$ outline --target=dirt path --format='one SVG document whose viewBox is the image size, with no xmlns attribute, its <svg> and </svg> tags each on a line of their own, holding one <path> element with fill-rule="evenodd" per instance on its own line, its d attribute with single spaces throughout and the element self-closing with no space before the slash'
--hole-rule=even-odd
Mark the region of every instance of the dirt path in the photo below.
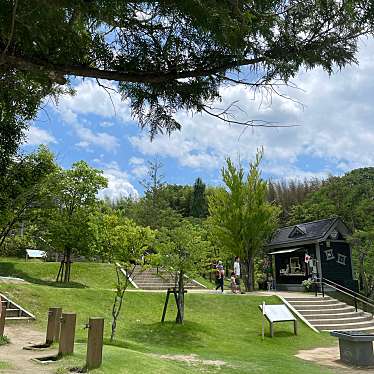
<svg viewBox="0 0 374 374">
<path fill-rule="evenodd" d="M 57 353 L 56 349 L 51 349 L 40 351 L 23 350 L 22 348 L 28 345 L 41 343 L 46 339 L 44 334 L 34 330 L 29 326 L 25 324 L 21 325 L 8 325 L 5 329 L 5 334 L 10 340 L 10 344 L 0 346 L 0 361 L 9 363 L 10 367 L 2 370 L 0 370 L 0 373 L 5 373 L 10 374 L 15 373 L 19 374 L 40 373 L 55 373 L 57 368 L 56 364 L 49 364 L 47 365 L 39 364 L 31 360 L 31 358 L 39 357 L 47 355 L 52 355 Z"/>
<path fill-rule="evenodd" d="M 370 374 L 374 373 L 374 368 L 353 368 L 346 365 L 338 359 L 340 355 L 338 345 L 333 347 L 323 348 L 318 348 L 307 350 L 303 350 L 299 351 L 296 357 L 305 360 L 314 362 L 320 365 L 328 366 L 335 371 L 340 374 L 344 373 L 357 374 L 370 373 Z"/>
</svg>

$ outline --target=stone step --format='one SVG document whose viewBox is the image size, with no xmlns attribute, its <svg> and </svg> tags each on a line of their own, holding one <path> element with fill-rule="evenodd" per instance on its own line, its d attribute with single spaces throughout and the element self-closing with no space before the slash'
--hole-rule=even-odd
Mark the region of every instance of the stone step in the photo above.
<svg viewBox="0 0 374 374">
<path fill-rule="evenodd" d="M 296 305 L 292 304 L 295 308 L 297 310 L 301 312 L 305 310 L 316 310 L 335 309 L 342 309 L 342 308 L 347 306 L 347 304 L 336 301 L 332 304 L 326 304 L 328 305 L 322 304 L 318 304 L 300 305 Z"/>
<path fill-rule="evenodd" d="M 6 317 L 6 321 L 27 321 L 34 320 L 34 318 L 26 316 L 22 316 L 20 317 Z"/>
<path fill-rule="evenodd" d="M 292 305 L 296 306 L 300 306 L 321 305 L 321 306 L 328 305 L 333 305 L 337 303 L 337 301 L 335 300 L 329 299 L 331 300 L 305 300 L 301 301 L 297 300 L 298 301 L 292 301 Z"/>
<path fill-rule="evenodd" d="M 326 324 L 316 324 L 313 326 L 319 330 L 346 330 L 350 331 L 355 330 L 361 330 L 361 328 L 373 328 L 374 330 L 374 321 L 355 322 L 351 323 L 342 323 L 338 320 L 334 322 L 336 323 Z"/>
<path fill-rule="evenodd" d="M 32 314 L 21 307 L 4 295 L 0 293 L 2 305 L 6 305 L 6 314 L 5 319 L 8 320 L 33 320 L 36 318 Z"/>
<path fill-rule="evenodd" d="M 353 311 L 353 312 L 342 313 L 334 314 L 329 314 L 319 313 L 308 315 L 306 316 L 308 320 L 316 319 L 320 320 L 329 319 L 337 319 L 354 318 L 359 317 L 364 315 L 364 312 L 357 312 Z"/>
<path fill-rule="evenodd" d="M 6 317 L 17 317 L 22 316 L 22 311 L 20 309 L 16 308 L 7 308 L 6 311 Z"/>
<path fill-rule="evenodd" d="M 332 331 L 337 330 L 350 331 L 355 330 L 374 331 L 374 320 L 372 314 L 364 312 L 361 310 L 356 311 L 354 307 L 341 302 L 331 297 L 304 297 L 300 298 L 292 297 L 291 298 L 287 297 L 286 299 L 312 326 L 321 331 Z"/>
<path fill-rule="evenodd" d="M 164 290 L 176 286 L 174 277 L 160 269 L 153 268 L 142 271 L 140 266 L 137 266 L 131 277 L 139 289 L 154 290 Z M 191 279 L 185 278 L 185 288 L 190 289 L 195 289 L 204 288 L 204 287 L 196 283 Z"/>
<path fill-rule="evenodd" d="M 373 327 L 361 327 L 360 326 L 359 331 L 364 331 L 370 333 L 374 333 L 374 324 Z M 333 331 L 337 331 L 335 330 L 331 330 L 325 329 L 327 330 L 322 330 L 328 332 Z M 356 330 L 352 329 L 348 330 L 343 330 L 346 331 L 357 331 L 357 328 Z"/>
<path fill-rule="evenodd" d="M 315 319 L 314 317 L 308 320 L 311 324 L 315 325 L 330 324 L 337 323 L 335 322 L 339 321 L 339 323 L 353 323 L 370 321 L 374 322 L 373 318 L 369 313 L 368 315 L 346 318 L 340 318 L 320 319 Z"/>
<path fill-rule="evenodd" d="M 136 279 L 135 277 L 134 282 L 138 284 L 139 283 L 159 283 L 163 284 L 164 283 L 175 283 L 173 282 L 164 280 L 156 279 Z"/>
<path fill-rule="evenodd" d="M 314 297 L 316 296 L 312 296 L 310 297 L 285 297 L 285 301 L 286 300 L 291 303 L 292 303 L 295 301 L 309 301 L 316 300 L 314 301 L 327 300 L 335 300 L 328 296 L 323 297 L 321 296 Z"/>
<path fill-rule="evenodd" d="M 299 311 L 303 316 L 307 316 L 319 314 L 323 313 L 324 314 L 337 314 L 349 312 L 355 312 L 355 308 L 350 306 L 345 306 L 338 309 L 337 308 L 329 309 L 331 308 L 319 309 L 314 309 L 298 310 L 296 307 L 295 309 Z"/>
</svg>

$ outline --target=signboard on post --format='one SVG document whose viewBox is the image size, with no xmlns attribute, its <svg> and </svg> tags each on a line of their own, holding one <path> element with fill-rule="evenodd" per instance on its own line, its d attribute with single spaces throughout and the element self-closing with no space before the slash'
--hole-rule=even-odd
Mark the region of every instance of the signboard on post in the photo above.
<svg viewBox="0 0 374 374">
<path fill-rule="evenodd" d="M 273 305 L 266 305 L 264 301 L 259 307 L 263 314 L 270 324 L 270 334 L 272 338 L 274 335 L 274 328 L 273 324 L 276 322 L 281 322 L 294 321 L 294 332 L 297 336 L 297 320 L 287 307 L 287 306 L 283 304 Z M 264 336 L 264 327 L 262 330 L 262 336 Z"/>
</svg>

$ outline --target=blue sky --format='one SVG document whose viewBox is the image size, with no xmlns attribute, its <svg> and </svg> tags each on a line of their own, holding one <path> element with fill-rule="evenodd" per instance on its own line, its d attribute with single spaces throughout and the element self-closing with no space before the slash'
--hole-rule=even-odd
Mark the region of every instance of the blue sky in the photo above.
<svg viewBox="0 0 374 374">
<path fill-rule="evenodd" d="M 30 128 L 24 150 L 28 153 L 40 144 L 46 144 L 56 153 L 59 164 L 69 168 L 74 161 L 84 160 L 93 166 L 103 170 L 109 181 L 109 188 L 102 193 L 114 198 L 124 195 L 137 195 L 143 193 L 139 181 L 144 178 L 147 162 L 156 158 L 164 164 L 163 173 L 168 183 L 184 184 L 191 183 L 199 176 L 208 184 L 220 184 L 220 170 L 224 163 L 225 157 L 229 156 L 236 161 L 240 159 L 245 167 L 254 156 L 257 148 L 263 146 L 265 154 L 262 168 L 264 177 L 278 180 L 296 178 L 302 179 L 312 177 L 323 178 L 329 174 L 340 175 L 352 169 L 374 164 L 374 104 L 374 58 L 374 44 L 371 39 L 360 44 L 359 64 L 337 72 L 330 77 L 319 69 L 300 73 L 293 81 L 300 89 L 282 89 L 282 93 L 291 96 L 295 101 L 287 100 L 280 97 L 256 94 L 241 86 L 222 88 L 223 102 L 218 105 L 224 107 L 237 100 L 241 110 L 235 111 L 236 119 L 260 118 L 298 127 L 279 129 L 249 129 L 245 131 L 239 126 L 230 126 L 206 115 L 192 115 L 188 113 L 178 113 L 177 118 L 183 126 L 182 130 L 171 135 L 159 135 L 151 142 L 146 130 L 142 131 L 131 118 L 128 103 L 122 101 L 118 94 L 112 94 L 113 105 L 106 91 L 91 80 L 75 80 L 76 96 L 62 96 L 57 103 L 47 102 Z"/>
</svg>

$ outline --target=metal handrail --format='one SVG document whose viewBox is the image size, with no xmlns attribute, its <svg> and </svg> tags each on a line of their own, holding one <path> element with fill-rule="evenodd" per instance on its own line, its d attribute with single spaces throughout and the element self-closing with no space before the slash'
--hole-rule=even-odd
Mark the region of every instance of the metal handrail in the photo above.
<svg viewBox="0 0 374 374">
<path fill-rule="evenodd" d="M 321 279 L 317 279 L 315 282 L 315 294 L 317 297 L 318 293 L 318 284 L 322 285 L 321 286 L 322 295 L 324 298 L 325 294 L 324 285 L 326 285 L 333 288 L 337 291 L 342 293 L 352 298 L 353 298 L 355 310 L 358 311 L 358 308 L 357 301 L 359 301 L 374 308 L 374 304 L 365 300 L 358 294 L 353 291 L 346 288 L 334 282 L 327 280 L 328 279 L 324 280 L 323 278 Z M 347 292 L 343 290 L 338 288 L 338 287 L 341 287 L 346 289 L 350 291 L 348 292 Z M 328 282 L 334 283 L 333 284 L 329 284 Z M 338 286 L 337 288 L 334 284 Z M 351 294 L 354 293 L 354 295 Z"/>
<path fill-rule="evenodd" d="M 374 304 L 374 300 L 371 299 L 366 296 L 362 295 L 361 294 L 346 287 L 330 280 L 326 278 L 322 278 L 324 282 L 330 283 L 333 285 L 337 286 L 343 289 L 348 292 L 349 292 L 355 296 L 361 298 L 366 299 L 366 303 L 367 302 L 371 304 Z"/>
</svg>

